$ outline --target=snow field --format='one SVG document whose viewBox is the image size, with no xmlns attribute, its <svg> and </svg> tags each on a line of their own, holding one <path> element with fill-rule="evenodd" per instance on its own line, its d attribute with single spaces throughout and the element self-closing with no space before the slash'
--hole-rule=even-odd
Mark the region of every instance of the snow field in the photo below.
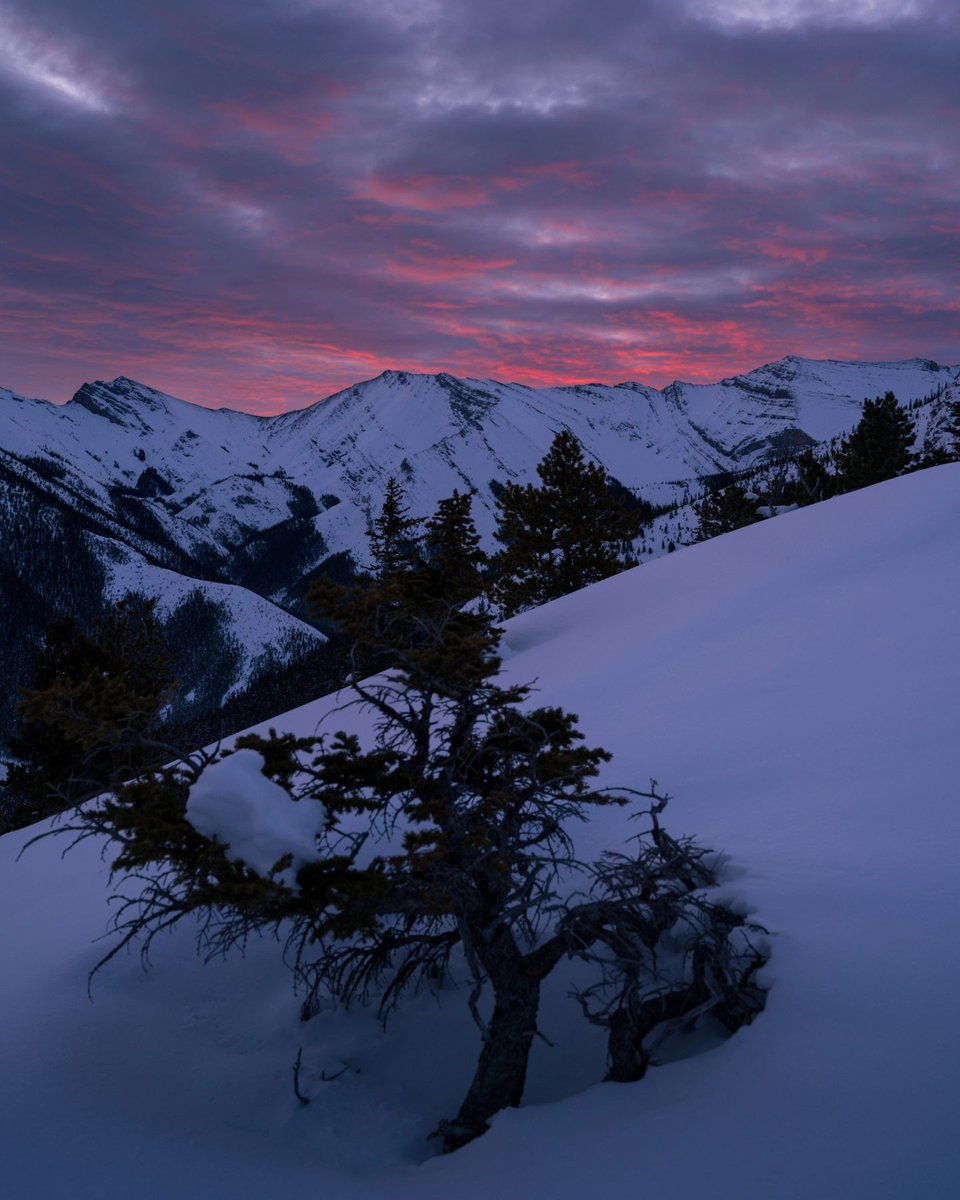
<svg viewBox="0 0 960 1200">
<path fill-rule="evenodd" d="M 0 839 L 0 1029 L 0 1197 L 52 1200 L 124 1196 L 209 1200 L 250 1194 L 287 1199 L 315 1193 L 346 1200 L 522 1197 L 526 1200 L 579 1200 L 583 1196 L 734 1200 L 944 1200 L 957 1194 L 959 1161 L 954 1116 L 960 1077 L 956 1012 L 960 958 L 953 950 L 958 899 L 960 744 L 956 736 L 960 574 L 960 465 L 891 481 L 670 555 L 512 620 L 506 628 L 505 673 L 514 680 L 538 680 L 537 700 L 577 711 L 587 739 L 614 752 L 604 782 L 644 788 L 652 775 L 675 797 L 664 817 L 670 832 L 691 834 L 729 855 L 726 886 L 772 931 L 768 1010 L 733 1039 L 657 1068 L 639 1085 L 602 1085 L 603 1044 L 564 997 L 576 969 L 558 969 L 545 998 L 542 1026 L 557 1048 L 537 1042 L 525 1107 L 500 1114 L 489 1135 L 449 1158 L 430 1158 L 426 1135 L 460 1101 L 478 1045 L 460 993 L 418 997 L 383 1031 L 371 1012 L 327 1012 L 302 1026 L 275 943 L 254 942 L 245 959 L 199 964 L 187 929 L 159 943 L 151 973 L 132 954 L 113 961 L 94 982 L 94 1003 L 85 997 L 85 974 L 110 943 L 91 944 L 107 924 L 103 865 L 89 843 L 60 860 L 61 842 L 49 839 L 16 858 L 27 831 Z M 621 812 L 600 812 L 576 834 L 584 855 L 621 842 L 630 829 Z M 331 697 L 267 723 L 283 731 L 310 732 L 336 701 Z M 289 1072 L 301 1046 L 308 1108 L 295 1102 Z"/>
</svg>

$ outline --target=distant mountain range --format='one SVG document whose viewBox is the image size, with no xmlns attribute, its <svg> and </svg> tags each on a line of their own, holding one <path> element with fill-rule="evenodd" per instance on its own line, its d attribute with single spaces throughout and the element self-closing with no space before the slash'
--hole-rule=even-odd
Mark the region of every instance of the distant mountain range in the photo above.
<svg viewBox="0 0 960 1200">
<path fill-rule="evenodd" d="M 792 357 L 707 386 L 677 382 L 661 390 L 635 383 L 533 389 L 517 384 L 390 371 L 302 410 L 269 418 L 189 404 L 124 377 L 85 385 L 62 406 L 0 390 L 0 597 L 6 616 L 1 687 L 9 698 L 28 670 L 31 648 L 51 615 L 66 611 L 88 620 L 102 602 L 132 589 L 158 598 L 161 616 L 179 621 L 184 652 L 184 701 L 206 711 L 319 644 L 323 636 L 303 620 L 302 596 L 310 580 L 323 571 L 343 572 L 365 558 L 365 532 L 391 474 L 401 479 L 413 513 L 427 515 L 453 488 L 474 490 L 477 525 L 491 547 L 498 490 L 509 480 L 530 480 L 557 430 L 568 428 L 620 486 L 658 508 L 684 503 L 699 492 L 706 477 L 753 468 L 832 439 L 857 423 L 864 398 L 893 391 L 902 403 L 924 401 L 915 412 L 921 439 L 936 441 L 947 401 L 960 395 L 960 368 L 918 359 L 889 363 L 814 361 Z M 13 700 L 0 701 L 0 740 L 9 727 Z M 666 534 L 643 546 L 647 556 L 666 546 Z"/>
</svg>

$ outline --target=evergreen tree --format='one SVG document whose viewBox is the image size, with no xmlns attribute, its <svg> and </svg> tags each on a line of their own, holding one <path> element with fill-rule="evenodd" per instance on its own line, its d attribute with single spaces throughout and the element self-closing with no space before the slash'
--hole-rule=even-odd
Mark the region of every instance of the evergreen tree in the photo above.
<svg viewBox="0 0 960 1200">
<path fill-rule="evenodd" d="M 949 439 L 947 449 L 948 462 L 960 460 L 960 398 L 948 402 L 947 406 L 948 412 L 948 419 L 946 427 L 946 431 Z"/>
<path fill-rule="evenodd" d="M 138 774 L 170 753 L 164 715 L 177 690 L 170 657 L 163 648 L 155 616 L 155 601 L 129 595 L 99 618 L 89 636 L 70 618 L 54 619 L 35 657 L 32 687 L 24 691 L 17 707 L 20 725 L 10 747 L 15 760 L 3 786 L 3 820 L 9 828 L 26 824 L 80 802 Z"/>
<path fill-rule="evenodd" d="M 829 473 L 824 463 L 809 450 L 802 453 L 795 461 L 795 476 L 786 483 L 783 494 L 783 503 L 806 506 L 829 498 L 837 493 L 838 485 L 836 477 Z"/>
<path fill-rule="evenodd" d="M 914 422 L 899 404 L 893 392 L 887 392 L 884 396 L 865 400 L 862 417 L 854 430 L 843 439 L 836 456 L 839 480 L 843 490 L 850 491 L 869 486 L 900 475 L 907 471 L 912 462 L 911 451 L 916 436 Z"/>
<path fill-rule="evenodd" d="M 299 868 L 294 885 L 282 879 L 289 855 L 261 874 L 227 856 L 227 846 L 199 835 L 187 819 L 188 791 L 211 761 L 201 756 L 140 776 L 80 812 L 72 832 L 105 835 L 120 846 L 112 869 L 136 874 L 137 886 L 115 911 L 119 941 L 107 958 L 135 938 L 149 939 L 189 914 L 199 915 L 202 949 L 222 952 L 266 927 L 282 931 L 299 980 L 307 986 L 306 1016 L 329 994 L 345 1002 L 376 997 L 385 1016 L 409 987 L 438 986 L 456 949 L 474 980 L 469 1004 L 484 1034 L 476 1071 L 459 1112 L 437 1130 L 449 1151 L 482 1133 L 495 1112 L 521 1101 L 543 979 L 566 957 L 593 962 L 600 976 L 579 998 L 589 1018 L 609 1030 L 610 1078 L 640 1078 L 649 1060 L 648 1038 L 665 1022 L 681 1025 L 710 1010 L 732 1029 L 750 1019 L 763 1003 L 752 977 L 764 958 L 751 944 L 745 920 L 703 894 L 715 881 L 703 850 L 669 837 L 658 823 L 665 798 L 647 793 L 649 828 L 638 835 L 636 855 L 609 854 L 596 864 L 578 861 L 567 827 L 597 807 L 626 803 L 627 797 L 593 785 L 607 752 L 585 746 L 574 716 L 556 707 L 529 708 L 530 687 L 500 681 L 499 632 L 490 614 L 472 602 L 483 564 L 467 496 L 453 495 L 427 524 L 422 552 L 369 583 L 361 606 L 327 588 L 323 599 L 360 654 L 389 661 L 379 677 L 352 683 L 357 702 L 375 716 L 374 736 L 365 743 L 356 736 L 246 738 L 239 744 L 262 753 L 265 772 L 296 800 L 320 800 L 325 814 L 316 860 Z M 492 1017 L 481 1021 L 479 999 L 492 992 Z M 574 898 L 568 901 L 557 883 L 566 876 Z"/>
<path fill-rule="evenodd" d="M 432 576 L 435 593 L 449 602 L 464 603 L 480 595 L 484 586 L 484 571 L 488 564 L 488 557 L 481 547 L 479 535 L 472 517 L 472 499 L 470 494 L 455 490 L 451 497 L 440 501 L 435 515 L 425 522 L 425 534 L 423 542 L 424 566 Z"/>
<path fill-rule="evenodd" d="M 711 494 L 693 508 L 699 519 L 699 524 L 695 540 L 701 542 L 762 520 L 757 511 L 757 499 L 748 499 L 749 493 L 741 485 L 733 484 Z"/>
<path fill-rule="evenodd" d="M 343 585 L 324 578 L 313 586 L 308 597 L 315 617 L 331 625 L 350 652 L 351 680 L 392 667 L 410 668 L 436 651 L 438 632 L 469 626 L 483 628 L 488 618 L 462 612 L 463 606 L 481 595 L 484 586 L 483 571 L 487 561 L 471 513 L 471 496 L 455 491 L 451 497 L 440 502 L 436 514 L 427 521 L 415 545 L 411 543 L 405 552 L 390 559 L 376 575 Z"/>
<path fill-rule="evenodd" d="M 378 649 L 371 640 L 363 641 L 356 636 L 357 630 L 368 625 L 371 619 L 371 607 L 378 609 L 380 620 L 386 624 L 406 619 L 398 609 L 398 598 L 392 594 L 396 580 L 422 560 L 422 521 L 410 516 L 401 485 L 394 476 L 388 480 L 383 506 L 367 532 L 371 558 L 371 572 L 358 573 L 345 583 L 325 575 L 314 581 L 308 590 L 306 600 L 310 615 L 330 634 L 336 672 L 343 678 L 358 678 L 376 672 L 391 664 L 385 641 Z"/>
<path fill-rule="evenodd" d="M 409 516 L 402 487 L 396 477 L 390 477 L 387 483 L 385 498 L 380 513 L 367 533 L 373 562 L 373 576 L 379 580 L 396 572 L 417 554 L 420 521 Z"/>
<path fill-rule="evenodd" d="M 639 535 L 642 517 L 611 492 L 603 466 L 585 461 L 580 443 L 570 431 L 560 431 L 537 469 L 541 485 L 508 483 L 498 501 L 498 527 L 495 535 L 505 548 L 496 559 L 495 597 L 506 616 L 544 603 L 635 565 L 630 550 L 632 541 Z"/>
</svg>

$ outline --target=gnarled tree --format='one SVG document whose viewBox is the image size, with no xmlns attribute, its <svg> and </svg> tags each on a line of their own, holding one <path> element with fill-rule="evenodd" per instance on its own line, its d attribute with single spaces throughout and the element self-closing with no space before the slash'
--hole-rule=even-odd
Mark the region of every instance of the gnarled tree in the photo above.
<svg viewBox="0 0 960 1200">
<path fill-rule="evenodd" d="M 103 832 L 121 845 L 113 865 L 139 881 L 117 910 L 118 944 L 150 937 L 189 914 L 199 916 L 202 942 L 210 950 L 224 950 L 267 926 L 282 931 L 299 981 L 306 987 L 305 1016 L 317 1010 L 319 997 L 376 998 L 386 1015 L 408 988 L 439 984 L 455 964 L 471 978 L 470 1003 L 483 1041 L 477 1067 L 459 1111 L 439 1126 L 445 1150 L 454 1149 L 483 1132 L 496 1111 L 521 1102 L 544 978 L 566 957 L 583 957 L 595 966 L 598 981 L 581 996 L 586 1013 L 610 1029 L 610 1077 L 627 1080 L 643 1074 L 658 1026 L 692 1020 L 712 1007 L 748 1020 L 757 1007 L 753 977 L 763 955 L 751 945 L 744 917 L 709 901 L 703 890 L 715 880 L 705 852 L 667 837 L 658 820 L 664 801 L 653 788 L 645 797 L 650 826 L 639 834 L 636 855 L 613 854 L 596 863 L 579 861 L 571 828 L 599 807 L 626 804 L 630 797 L 594 786 L 607 752 L 586 746 L 573 715 L 553 706 L 530 707 L 530 688 L 500 680 L 499 631 L 476 599 L 482 562 L 467 496 L 454 494 L 427 524 L 416 552 L 359 589 L 326 585 L 315 596 L 325 618 L 341 625 L 364 657 L 383 663 L 379 676 L 351 682 L 356 703 L 373 716 L 368 738 L 341 732 L 325 738 L 247 738 L 240 745 L 259 750 L 279 804 L 320 802 L 315 852 L 294 873 L 292 855 L 281 853 L 269 867 L 245 862 L 222 841 L 199 832 L 190 812 L 200 776 L 223 765 L 195 758 L 126 784 L 112 796 L 82 810 L 72 826 L 80 836 Z"/>
</svg>

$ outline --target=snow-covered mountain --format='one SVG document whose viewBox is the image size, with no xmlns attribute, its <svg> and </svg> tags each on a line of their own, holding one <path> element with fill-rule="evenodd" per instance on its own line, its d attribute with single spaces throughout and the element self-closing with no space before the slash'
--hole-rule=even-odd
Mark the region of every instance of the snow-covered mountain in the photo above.
<svg viewBox="0 0 960 1200">
<path fill-rule="evenodd" d="M 86 385 L 63 407 L 0 392 L 0 449 L 56 484 L 83 506 L 94 505 L 122 525 L 131 506 L 150 514 L 163 534 L 184 554 L 205 559 L 238 581 L 258 534 L 292 519 L 311 523 L 310 568 L 334 553 L 360 553 L 368 518 L 379 505 L 388 476 L 398 475 L 408 491 L 412 511 L 428 514 L 454 487 L 475 489 L 478 524 L 486 537 L 492 532 L 496 484 L 531 477 L 558 429 L 568 428 L 615 479 L 655 503 L 675 500 L 690 482 L 715 473 L 741 469 L 845 432 L 857 422 L 864 398 L 892 390 L 904 404 L 956 383 L 959 369 L 917 359 L 894 363 L 816 362 L 793 357 L 711 385 L 675 383 L 661 391 L 636 383 L 534 389 L 491 381 L 389 371 L 303 410 L 268 418 L 189 404 L 124 378 Z"/>
<path fill-rule="evenodd" d="M 32 830 L 0 838 L 0 928 L 5 986 L 0 994 L 0 1129 L 4 1132 L 0 1194 L 58 1200 L 137 1196 L 139 1200 L 212 1200 L 240 1194 L 291 1200 L 313 1192 L 343 1200 L 488 1200 L 493 1195 L 545 1200 L 642 1195 L 664 1200 L 950 1200 L 960 1173 L 955 1117 L 960 1065 L 955 1048 L 960 959 L 950 951 L 960 896 L 956 682 L 960 668 L 956 599 L 960 586 L 960 465 L 949 465 L 892 480 L 687 549 L 524 614 L 506 624 L 506 680 L 539 682 L 535 702 L 576 710 L 587 740 L 614 753 L 603 782 L 644 788 L 652 775 L 675 796 L 664 816 L 669 828 L 729 854 L 725 886 L 773 933 L 767 1010 L 728 1042 L 688 1045 L 688 1055 L 658 1067 L 638 1084 L 603 1084 L 603 1034 L 583 1021 L 561 969 L 550 982 L 523 1107 L 500 1113 L 488 1135 L 452 1156 L 432 1159 L 427 1133 L 460 1099 L 476 1059 L 477 1037 L 461 987 L 411 1001 L 384 1030 L 373 1009 L 327 1010 L 304 1026 L 274 939 L 251 942 L 244 957 L 201 964 L 188 927 L 154 944 L 154 968 L 145 974 L 137 955 L 119 955 L 95 980 L 91 1005 L 85 976 L 105 950 L 106 868 L 96 844 L 85 843 L 61 860 L 59 838 L 18 853 Z M 623 814 L 605 807 L 575 831 L 583 853 L 622 846 Z M 309 734 L 338 701 L 331 697 L 269 722 L 279 730 Z M 291 1088 L 291 1067 L 302 1049 L 303 1107 Z M 370 717 L 338 711 L 333 728 L 351 719 L 369 735 Z"/>
<path fill-rule="evenodd" d="M 455 488 L 474 490 L 477 527 L 492 547 L 497 489 L 509 480 L 530 480 L 557 430 L 568 428 L 617 482 L 655 506 L 679 502 L 695 493 L 703 476 L 749 468 L 845 432 L 857 422 L 864 398 L 892 390 L 904 404 L 941 392 L 956 396 L 958 369 L 919 359 L 893 363 L 817 362 L 793 357 L 708 386 L 676 382 L 661 391 L 636 383 L 534 389 L 493 381 L 388 371 L 304 410 L 267 418 L 186 403 L 125 378 L 85 385 L 62 407 L 0 390 L 0 534 L 27 542 L 46 523 L 52 545 L 69 523 L 78 555 L 85 546 L 112 594 L 124 580 L 162 598 L 198 593 L 220 611 L 223 635 L 239 644 L 241 661 L 230 686 L 236 690 L 250 679 L 252 664 L 265 652 L 280 663 L 318 635 L 302 622 L 302 595 L 312 575 L 364 559 L 368 522 L 379 507 L 389 475 L 402 480 L 412 513 L 426 515 Z M 0 599 L 15 593 L 14 610 L 36 613 L 57 603 L 37 603 L 33 581 L 16 572 L 31 555 L 26 545 L 0 562 Z M 644 556 L 656 554 L 683 533 L 667 527 L 655 529 Z M 918 412 L 923 429 L 942 407 L 942 401 Z M 20 642 L 30 643 L 38 633 L 32 626 Z"/>
</svg>

